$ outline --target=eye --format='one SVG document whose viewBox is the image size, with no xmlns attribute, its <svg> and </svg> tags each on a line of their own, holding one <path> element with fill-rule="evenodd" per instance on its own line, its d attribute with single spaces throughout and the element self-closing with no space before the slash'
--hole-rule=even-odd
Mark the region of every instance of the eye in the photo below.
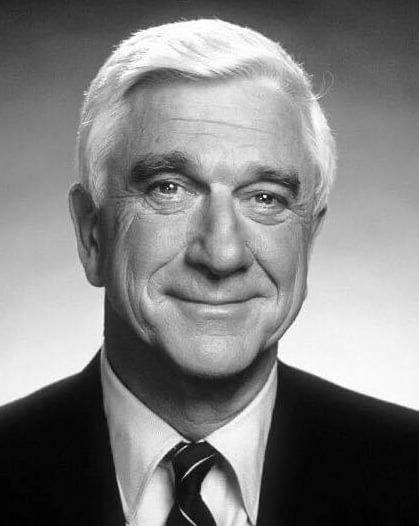
<svg viewBox="0 0 419 526">
<path fill-rule="evenodd" d="M 152 198 L 158 201 L 169 201 L 178 200 L 184 198 L 187 191 L 183 186 L 176 182 L 169 180 L 165 180 L 161 181 L 158 181 L 150 185 L 147 191 L 148 195 Z"/>
<path fill-rule="evenodd" d="M 269 192 L 258 192 L 252 195 L 251 199 L 256 207 L 260 209 L 273 210 L 279 210 L 285 208 L 288 204 L 286 199 L 282 196 Z"/>
<path fill-rule="evenodd" d="M 254 196 L 254 197 L 257 202 L 263 205 L 272 205 L 275 201 L 276 197 L 271 194 L 267 193 L 259 193 Z"/>
<path fill-rule="evenodd" d="M 287 209 L 289 205 L 287 198 L 280 193 L 280 190 L 276 191 L 271 191 L 259 189 L 248 189 L 241 197 L 240 202 L 241 209 L 246 216 L 255 221 L 266 224 L 273 224 L 280 220 L 283 214 Z"/>
<path fill-rule="evenodd" d="M 145 197 L 148 203 L 153 207 L 160 210 L 166 210 L 167 212 L 184 210 L 190 206 L 195 195 L 192 189 L 184 182 L 180 183 L 169 179 L 155 181 L 145 189 Z"/>
<path fill-rule="evenodd" d="M 177 193 L 179 189 L 179 185 L 178 184 L 171 181 L 162 181 L 164 182 L 156 183 L 151 189 L 151 191 L 157 192 L 168 195 L 172 195 Z"/>
</svg>

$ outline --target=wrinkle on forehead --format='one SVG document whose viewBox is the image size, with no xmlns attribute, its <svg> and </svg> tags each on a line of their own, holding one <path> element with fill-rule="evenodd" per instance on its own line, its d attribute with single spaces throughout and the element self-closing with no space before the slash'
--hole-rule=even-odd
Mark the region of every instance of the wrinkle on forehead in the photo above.
<svg viewBox="0 0 419 526">
<path fill-rule="evenodd" d="M 267 134 L 274 134 L 268 130 L 264 130 L 258 127 L 254 126 L 247 126 L 229 121 L 218 120 L 198 118 L 171 117 L 167 121 L 173 121 L 190 122 L 194 123 L 196 122 L 210 124 L 221 125 L 234 128 L 247 130 L 254 131 Z"/>
<path fill-rule="evenodd" d="M 251 161 L 274 167 L 289 167 L 303 174 L 308 170 L 307 153 L 301 139 L 301 124 L 298 111 L 286 95 L 262 83 L 237 80 L 231 82 L 215 83 L 211 82 L 193 85 L 182 83 L 137 91 L 130 99 L 132 110 L 126 131 L 125 152 L 130 167 L 139 154 L 150 153 L 160 154 L 172 150 L 185 151 L 189 157 L 197 159 L 203 173 L 242 172 L 237 166 L 242 167 Z"/>
<path fill-rule="evenodd" d="M 129 99 L 132 110 L 131 115 L 131 122 L 137 122 L 137 130 L 140 126 L 144 130 L 144 124 L 152 127 L 157 124 L 182 122 L 187 126 L 199 123 L 209 126 L 213 125 L 233 129 L 251 130 L 266 135 L 272 135 L 272 131 L 276 128 L 277 122 L 283 120 L 287 121 L 291 128 L 298 129 L 299 125 L 299 115 L 288 95 L 278 90 L 270 81 L 262 80 L 235 79 L 230 81 L 213 81 L 198 83 L 192 85 L 186 82 L 173 83 L 155 88 L 142 88 L 132 93 Z M 209 91 L 213 94 L 208 98 Z"/>
</svg>

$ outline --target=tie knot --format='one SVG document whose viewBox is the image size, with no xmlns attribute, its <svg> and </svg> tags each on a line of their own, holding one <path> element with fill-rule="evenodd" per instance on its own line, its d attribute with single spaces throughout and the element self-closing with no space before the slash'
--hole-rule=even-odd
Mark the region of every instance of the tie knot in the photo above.
<svg viewBox="0 0 419 526">
<path fill-rule="evenodd" d="M 205 442 L 192 443 L 188 444 L 181 441 L 175 449 L 171 460 L 173 465 L 175 476 L 176 493 L 184 497 L 194 495 L 200 492 L 202 482 L 207 474 L 217 461 L 219 457 L 218 452 L 211 445 Z"/>
</svg>

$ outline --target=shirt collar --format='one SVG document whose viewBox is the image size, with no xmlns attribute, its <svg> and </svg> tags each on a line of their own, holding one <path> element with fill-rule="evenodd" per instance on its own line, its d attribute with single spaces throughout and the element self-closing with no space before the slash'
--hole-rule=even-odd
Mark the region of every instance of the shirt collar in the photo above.
<svg viewBox="0 0 419 526">
<path fill-rule="evenodd" d="M 277 386 L 277 366 L 276 362 L 264 386 L 251 403 L 247 406 L 231 421 L 215 431 L 205 439 L 219 451 L 230 464 L 234 471 L 238 481 L 244 505 L 247 513 L 252 524 L 256 524 L 265 452 L 271 423 L 272 414 L 275 402 Z"/>
<path fill-rule="evenodd" d="M 105 412 L 107 419 L 116 473 L 122 496 L 124 511 L 128 513 L 127 519 L 134 515 L 142 495 L 156 467 L 166 454 L 180 441 L 184 439 L 178 432 L 152 411 L 128 390 L 117 377 L 111 368 L 103 349 L 101 355 L 101 377 L 102 381 Z"/>
<path fill-rule="evenodd" d="M 144 491 L 155 469 L 169 451 L 180 441 L 186 441 L 182 435 L 146 406 L 125 387 L 112 370 L 103 349 L 101 355 L 101 375 L 105 412 L 107 419 L 118 484 L 121 491 L 123 504 L 128 519 L 134 515 Z M 251 403 L 246 407 L 228 423 L 209 435 L 205 440 L 218 450 L 229 463 L 237 478 L 246 511 L 252 524 L 256 524 L 264 457 L 275 399 L 277 384 L 277 368 L 275 364 L 265 385 Z"/>
</svg>

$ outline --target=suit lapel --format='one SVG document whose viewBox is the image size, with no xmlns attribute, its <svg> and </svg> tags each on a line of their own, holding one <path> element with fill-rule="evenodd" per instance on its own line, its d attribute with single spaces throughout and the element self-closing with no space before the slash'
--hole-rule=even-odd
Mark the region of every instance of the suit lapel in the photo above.
<svg viewBox="0 0 419 526">
<path fill-rule="evenodd" d="M 83 522 L 79 520 L 78 524 L 99 524 L 103 526 L 123 526 L 125 522 L 117 484 L 106 418 L 104 412 L 102 390 L 100 375 L 100 366 L 99 353 L 80 375 L 80 391 L 82 395 L 84 407 L 82 412 L 81 427 L 84 431 L 86 448 L 80 456 L 86 461 L 82 466 L 83 476 L 87 486 L 80 486 L 86 492 L 78 497 L 85 502 Z"/>
<path fill-rule="evenodd" d="M 83 525 L 99 524 L 103 526 L 123 526 L 125 522 L 118 490 L 106 419 L 103 408 L 103 399 L 100 375 L 100 360 L 98 354 L 80 375 L 80 394 L 84 406 L 80 425 L 83 430 L 88 445 L 80 456 L 85 459 L 82 469 L 81 480 L 87 480 L 87 486 L 82 485 L 80 499 L 85 503 L 83 520 L 78 519 L 78 524 Z M 298 472 L 298 455 L 293 452 L 299 451 L 298 425 L 295 425 L 295 388 L 289 368 L 279 361 L 279 383 L 265 457 L 263 473 L 257 526 L 277 526 L 279 519 L 282 526 L 287 526 L 295 505 L 295 493 L 293 486 L 293 473 Z"/>
<path fill-rule="evenodd" d="M 295 474 L 301 471 L 301 453 L 304 449 L 303 439 L 305 435 L 299 400 L 301 393 L 293 378 L 292 369 L 279 361 L 278 373 L 280 378 L 264 462 L 257 526 L 275 526 L 280 522 L 282 526 L 288 526 L 292 521 L 296 507 L 303 498 L 298 492 L 295 482 Z M 89 526 L 96 524 L 103 526 L 123 526 L 125 522 L 118 490 L 106 418 L 104 413 L 102 389 L 100 375 L 100 360 L 98 354 L 80 375 L 79 403 L 83 405 L 80 423 L 83 434 L 83 443 L 74 445 L 76 449 L 84 448 L 77 456 L 84 459 L 79 478 L 88 482 L 80 485 L 80 502 L 84 502 L 82 516 L 78 515 L 77 524 Z"/>
<path fill-rule="evenodd" d="M 275 526 L 279 524 L 286 526 L 293 524 L 296 508 L 305 498 L 299 493 L 296 475 L 301 472 L 302 459 L 301 454 L 304 449 L 303 441 L 305 436 L 299 401 L 299 390 L 293 378 L 292 369 L 279 361 L 278 368 L 278 387 L 266 451 L 262 479 L 257 526 Z"/>
</svg>

